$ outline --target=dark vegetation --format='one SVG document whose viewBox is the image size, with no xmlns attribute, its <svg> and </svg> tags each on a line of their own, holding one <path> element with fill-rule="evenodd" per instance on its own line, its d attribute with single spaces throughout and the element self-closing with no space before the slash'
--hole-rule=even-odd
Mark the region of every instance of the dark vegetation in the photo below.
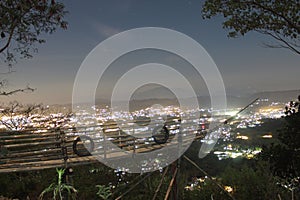
<svg viewBox="0 0 300 200">
<path fill-rule="evenodd" d="M 262 142 L 263 152 L 253 160 L 241 159 L 230 159 L 219 161 L 216 156 L 210 154 L 202 160 L 197 158 L 200 142 L 195 141 L 185 154 L 205 171 L 216 179 L 210 180 L 200 183 L 198 187 L 191 191 L 183 189 L 186 184 L 192 181 L 193 177 L 204 177 L 204 174 L 185 160 L 181 158 L 181 166 L 179 170 L 179 178 L 176 183 L 180 189 L 180 199 L 239 199 L 300 199 L 299 183 L 300 159 L 300 122 L 299 101 L 290 103 L 286 110 L 286 116 L 280 120 L 266 122 L 264 126 L 257 129 L 247 129 L 249 134 L 268 131 L 273 133 L 274 139 L 266 143 Z M 299 0 L 267 1 L 256 0 L 242 1 L 209 0 L 205 2 L 203 9 L 203 18 L 210 18 L 220 14 L 224 17 L 223 27 L 229 30 L 228 37 L 236 37 L 253 31 L 270 36 L 276 43 L 264 45 L 274 48 L 286 48 L 299 55 L 300 11 Z M 45 43 L 45 39 L 39 37 L 46 33 L 52 33 L 59 28 L 65 29 L 67 24 L 63 19 L 66 12 L 63 4 L 52 0 L 8 0 L 0 2 L 0 48 L 1 62 L 8 65 L 8 71 L 2 74 L 12 73 L 11 66 L 19 58 L 31 58 L 33 53 L 37 51 L 36 44 Z M 69 181 L 78 191 L 77 198 L 82 199 L 116 198 L 130 188 L 134 181 L 141 179 L 144 175 L 119 173 L 119 176 L 111 169 L 99 163 L 97 164 L 75 167 Z M 48 170 L 12 173 L 0 174 L 0 194 L 9 198 L 28 199 L 37 199 L 41 192 L 51 184 L 57 182 L 57 175 L 55 169 Z M 122 198 L 124 199 L 151 199 L 153 196 L 162 176 L 162 172 L 155 172 L 148 176 L 133 190 Z M 10 91 L 6 90 L 7 80 L 1 77 L 0 82 L 0 95 L 10 95 L 18 92 L 33 91 L 34 89 L 27 87 Z M 172 174 L 168 172 L 163 180 L 161 189 L 156 199 L 163 199 Z M 215 185 L 218 184 L 233 186 L 233 191 L 231 192 L 232 197 Z M 260 142 L 254 138 L 249 144 Z M 46 194 L 45 198 L 51 198 L 51 194 Z M 107 189 L 111 191 L 111 196 Z"/>
<path fill-rule="evenodd" d="M 231 199 L 225 192 L 216 186 L 216 183 L 233 187 L 232 196 L 236 199 L 300 199 L 299 186 L 299 137 L 299 113 L 296 109 L 295 112 L 287 113 L 287 116 L 281 119 L 268 121 L 260 127 L 254 129 L 250 128 L 244 130 L 253 134 L 257 131 L 265 132 L 266 131 L 274 133 L 276 138 L 271 142 L 262 143 L 263 147 L 262 153 L 250 160 L 242 158 L 219 160 L 215 155 L 210 154 L 203 159 L 197 158 L 198 151 L 201 144 L 198 140 L 194 142 L 185 154 L 212 177 L 217 177 L 213 180 L 206 180 L 193 190 L 185 190 L 184 188 L 187 184 L 192 182 L 195 177 L 204 177 L 204 174 L 184 159 L 181 157 L 181 164 L 179 170 L 179 179 L 177 184 L 179 188 L 179 199 Z M 102 164 L 96 164 L 74 167 L 72 175 L 70 175 L 70 182 L 78 192 L 77 199 L 101 199 L 97 193 L 99 189 L 96 185 L 106 187 L 111 193 L 108 199 L 113 199 L 121 195 L 145 175 L 137 174 L 118 173 Z M 51 183 L 57 181 L 57 177 L 54 169 L 17 173 L 0 174 L 0 186 L 1 190 L 0 195 L 13 198 L 26 199 L 35 199 Z M 131 191 L 121 199 L 151 199 L 162 177 L 162 172 L 156 171 L 146 178 Z M 169 170 L 163 180 L 161 188 L 156 199 L 163 199 L 172 175 L 171 170 Z"/>
</svg>

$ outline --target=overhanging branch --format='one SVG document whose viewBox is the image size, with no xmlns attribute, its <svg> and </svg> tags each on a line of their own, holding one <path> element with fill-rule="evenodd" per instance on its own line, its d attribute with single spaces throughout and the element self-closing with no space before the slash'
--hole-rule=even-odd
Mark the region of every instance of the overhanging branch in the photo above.
<svg viewBox="0 0 300 200">
<path fill-rule="evenodd" d="M 275 45 L 265 44 L 267 47 L 274 48 L 285 48 L 290 50 L 298 54 L 300 54 L 300 50 L 297 49 L 298 45 L 296 44 L 292 44 L 287 41 L 284 39 L 278 34 L 269 32 L 270 31 L 266 31 L 254 30 L 257 32 L 271 36 L 271 37 L 280 42 L 284 44 Z"/>
<path fill-rule="evenodd" d="M 21 92 L 32 92 L 36 90 L 37 89 L 32 88 L 28 86 L 26 88 L 13 90 L 8 92 L 0 92 L 0 96 L 7 96 L 15 94 Z"/>
</svg>

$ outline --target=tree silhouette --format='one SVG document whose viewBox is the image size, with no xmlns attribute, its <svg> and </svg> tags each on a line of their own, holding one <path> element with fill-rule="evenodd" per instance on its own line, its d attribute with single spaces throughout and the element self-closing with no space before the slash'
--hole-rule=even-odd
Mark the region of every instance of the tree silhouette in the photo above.
<svg viewBox="0 0 300 200">
<path fill-rule="evenodd" d="M 64 17 L 67 12 L 63 4 L 55 1 L 56 0 L 6 0 L 4 1 L 0 1 L 0 63 L 4 63 L 8 64 L 8 72 L 2 73 L 3 74 L 11 73 L 11 65 L 16 62 L 17 58 L 31 58 L 33 53 L 38 51 L 34 44 L 45 43 L 45 40 L 40 36 L 43 34 L 51 34 L 59 28 L 66 29 L 67 27 L 67 23 L 64 19 Z M 3 89 L 6 85 L 6 80 L 0 80 L 0 95 L 4 95 L 6 96 L 20 92 L 33 91 L 34 89 L 28 86 L 22 89 L 19 89 L 7 92 L 3 91 Z"/>
<path fill-rule="evenodd" d="M 253 31 L 270 36 L 278 42 L 275 44 L 265 44 L 265 46 L 273 48 L 286 48 L 300 55 L 300 40 L 299 36 L 300 32 L 300 5 L 299 0 L 280 0 L 282 1 L 275 0 L 270 1 L 256 0 L 247 0 L 243 1 L 229 0 L 206 0 L 202 10 L 204 19 L 213 17 L 219 14 L 224 16 L 225 20 L 223 23 L 223 27 L 229 30 L 228 36 L 233 37 L 242 36 L 251 31 Z"/>
<path fill-rule="evenodd" d="M 267 161 L 271 164 L 271 168 L 275 176 L 279 177 L 279 181 L 281 185 L 290 190 L 294 193 L 294 189 L 298 188 L 298 193 L 300 186 L 300 114 L 299 105 L 300 95 L 297 102 L 292 101 L 285 107 L 286 111 L 285 112 L 286 116 L 284 116 L 285 122 L 285 126 L 279 133 L 279 144 L 272 144 L 269 146 L 264 146 L 261 154 L 260 158 Z"/>
<path fill-rule="evenodd" d="M 46 41 L 40 37 L 41 34 L 48 33 L 53 33 L 58 28 L 67 29 L 67 23 L 63 19 L 66 12 L 63 4 L 52 0 L 7 0 L 0 2 L 0 17 L 1 21 L 0 26 L 0 53 L 3 54 L 8 61 L 14 61 L 16 54 L 23 58 L 28 58 L 32 57 L 32 52 L 37 50 L 33 45 L 37 43 L 43 43 Z"/>
</svg>

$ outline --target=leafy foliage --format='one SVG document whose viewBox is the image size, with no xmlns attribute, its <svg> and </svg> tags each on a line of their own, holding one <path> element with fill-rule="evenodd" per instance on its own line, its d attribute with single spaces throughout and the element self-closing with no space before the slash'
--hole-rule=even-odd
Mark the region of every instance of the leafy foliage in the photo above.
<svg viewBox="0 0 300 200">
<path fill-rule="evenodd" d="M 201 183 L 196 187 L 192 190 L 184 190 L 184 195 L 183 199 L 188 200 L 199 200 L 216 199 L 229 200 L 230 198 L 214 184 L 212 180 L 207 179 L 205 182 Z"/>
<path fill-rule="evenodd" d="M 13 72 L 11 69 L 12 64 L 16 62 L 18 58 L 31 58 L 33 53 L 37 52 L 36 44 L 45 43 L 45 40 L 40 35 L 47 34 L 51 34 L 59 28 L 66 29 L 67 27 L 67 22 L 63 19 L 67 12 L 63 4 L 55 1 L 56 0 L 6 0 L 4 1 L 0 1 L 0 63 L 4 62 L 8 64 L 8 72 L 2 73 L 1 71 L 0 75 L 7 74 Z M 0 78 L 0 95 L 8 96 L 20 92 L 34 91 L 34 89 L 28 86 L 27 87 L 6 92 L 1 90 L 6 86 L 6 80 L 1 80 Z"/>
<path fill-rule="evenodd" d="M 250 31 L 254 31 L 271 36 L 279 43 L 277 44 L 265 44 L 269 47 L 280 48 L 286 48 L 300 55 L 300 23 L 299 25 L 300 17 L 300 0 L 271 0 L 267 1 L 261 0 L 246 0 L 242 1 L 230 0 L 206 0 L 202 10 L 203 12 L 203 18 L 210 18 L 219 14 L 223 15 L 225 19 L 223 23 L 223 27 L 229 30 L 228 37 L 236 37 L 240 35 L 244 35 Z"/>
<path fill-rule="evenodd" d="M 96 185 L 96 186 L 98 189 L 97 195 L 104 200 L 108 200 L 112 194 L 110 186 L 100 185 Z"/>
<path fill-rule="evenodd" d="M 53 200 L 58 200 L 56 199 L 62 200 L 63 198 L 63 192 L 66 191 L 68 195 L 69 196 L 73 198 L 71 199 L 76 199 L 76 195 L 77 191 L 74 187 L 66 184 L 62 182 L 62 177 L 65 172 L 65 169 L 56 169 L 58 175 L 58 179 L 57 183 L 53 183 L 49 185 L 46 189 L 43 190 L 39 197 L 39 199 L 43 199 L 45 194 L 51 192 L 52 192 L 53 196 L 52 197 Z"/>
<path fill-rule="evenodd" d="M 53 33 L 58 28 L 67 29 L 67 22 L 63 20 L 66 13 L 64 5 L 54 0 L 7 0 L 0 2 L 0 53 L 6 61 L 10 62 L 15 61 L 16 55 L 22 58 L 32 58 L 32 52 L 36 52 L 38 50 L 33 46 L 37 43 L 43 43 L 46 41 L 40 37 L 44 33 Z"/>
<path fill-rule="evenodd" d="M 255 200 L 262 199 L 277 199 L 279 193 L 282 198 L 284 194 L 276 184 L 276 179 L 272 175 L 268 168 L 267 164 L 256 163 L 255 167 L 245 166 L 240 167 L 240 169 L 235 169 L 230 167 L 225 170 L 222 176 L 222 182 L 224 185 L 228 185 L 233 187 L 233 194 L 236 199 L 251 199 Z"/>
<path fill-rule="evenodd" d="M 300 148 L 300 116 L 299 107 L 300 95 L 297 102 L 291 101 L 286 107 L 285 118 L 285 127 L 280 130 L 279 137 L 280 144 L 272 144 L 269 146 L 265 146 L 260 156 L 261 159 L 269 162 L 274 175 L 278 177 L 278 182 L 285 188 L 292 190 L 296 188 L 300 188 L 300 156 L 299 152 Z M 300 190 L 295 191 L 300 195 Z"/>
</svg>

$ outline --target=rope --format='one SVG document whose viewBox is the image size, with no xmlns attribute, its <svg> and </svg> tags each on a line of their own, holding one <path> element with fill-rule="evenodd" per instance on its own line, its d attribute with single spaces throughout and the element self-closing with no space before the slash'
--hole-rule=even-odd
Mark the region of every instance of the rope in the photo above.
<svg viewBox="0 0 300 200">
<path fill-rule="evenodd" d="M 153 200 L 155 200 L 160 189 L 162 185 L 163 181 L 164 178 L 168 170 L 169 166 L 167 167 L 166 167 L 164 171 L 160 182 L 158 186 L 152 199 Z"/>
<path fill-rule="evenodd" d="M 127 186 L 130 185 L 140 178 L 142 175 L 143 174 L 141 174 L 137 176 L 132 180 L 131 181 L 131 182 L 127 184 Z M 117 187 L 116 191 L 113 191 L 115 192 L 111 195 L 114 196 L 115 196 L 117 192 L 118 192 L 125 188 L 126 187 L 120 188 L 122 187 L 118 188 Z"/>
<path fill-rule="evenodd" d="M 148 173 L 148 174 L 141 179 L 141 180 L 136 183 L 130 188 L 125 192 L 115 199 L 115 200 L 119 200 L 124 196 L 131 191 L 138 185 L 153 173 Z"/>
<path fill-rule="evenodd" d="M 177 173 L 177 169 L 178 171 L 177 166 L 176 168 L 173 175 L 167 190 L 164 200 L 167 200 L 168 198 L 173 184 Z"/>
</svg>

